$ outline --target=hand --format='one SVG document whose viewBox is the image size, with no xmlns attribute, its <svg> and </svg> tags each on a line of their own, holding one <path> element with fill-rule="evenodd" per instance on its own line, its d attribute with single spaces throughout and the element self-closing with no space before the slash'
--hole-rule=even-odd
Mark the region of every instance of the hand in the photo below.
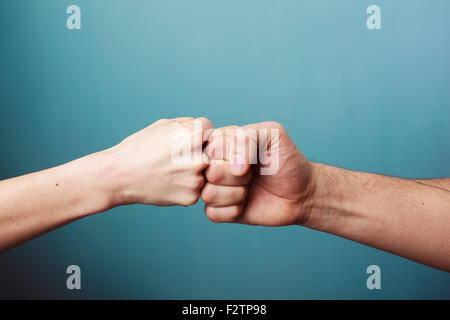
<svg viewBox="0 0 450 320">
<path fill-rule="evenodd" d="M 219 129 L 211 137 L 206 150 L 211 162 L 205 173 L 207 182 L 202 190 L 201 197 L 206 204 L 205 209 L 207 216 L 214 222 L 231 222 L 255 225 L 274 226 L 301 224 L 306 219 L 310 201 L 314 188 L 312 166 L 295 145 L 281 125 L 274 122 L 263 122 L 242 127 L 239 134 L 239 127 L 231 127 Z M 239 136 L 245 136 L 245 155 L 238 149 L 230 147 L 234 139 L 240 140 Z M 277 160 L 278 170 L 272 174 L 262 175 L 260 170 L 273 165 Z M 265 148 L 269 149 L 270 162 L 265 165 L 261 163 L 261 151 Z M 271 130 L 275 129 L 274 133 L 267 137 L 262 129 Z M 258 158 L 258 163 L 250 165 L 254 161 Z M 258 134 L 252 136 L 252 130 Z M 279 131 L 279 139 L 275 136 Z"/>
<path fill-rule="evenodd" d="M 200 196 L 200 191 L 204 183 L 204 177 L 202 172 L 208 164 L 202 159 L 202 144 L 208 138 L 207 134 L 213 130 L 213 124 L 206 118 L 177 118 L 175 119 L 163 119 L 156 122 L 144 129 L 130 136 L 117 145 L 107 151 L 111 160 L 111 169 L 114 173 L 112 181 L 115 187 L 116 201 L 118 205 L 134 203 L 148 204 L 161 206 L 180 205 L 186 206 L 195 204 Z M 191 154 L 196 155 L 197 159 L 191 158 L 186 161 L 174 161 L 174 149 L 177 145 Z M 181 139 L 173 140 L 176 134 L 181 135 Z"/>
</svg>

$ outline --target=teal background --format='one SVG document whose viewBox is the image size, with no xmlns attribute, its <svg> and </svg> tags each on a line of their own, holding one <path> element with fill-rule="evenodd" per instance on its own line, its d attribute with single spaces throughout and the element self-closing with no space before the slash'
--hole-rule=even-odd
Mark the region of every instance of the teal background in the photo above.
<svg viewBox="0 0 450 320">
<path fill-rule="evenodd" d="M 281 122 L 309 159 L 348 168 L 411 178 L 450 177 L 450 2 L 446 0 L 420 1 L 394 0 L 153 0 L 149 1 L 101 0 L 0 0 L 0 180 L 57 165 L 113 145 L 125 137 L 158 119 L 182 116 L 207 116 L 218 126 L 273 120 Z M 122 207 L 78 221 L 0 255 L 0 298 L 267 299 L 382 299 L 450 298 L 450 278 L 449 274 L 343 239 L 298 227 L 268 228 L 233 225 L 214 225 L 204 216 L 202 202 L 190 208 L 135 206 Z M 78 264 L 82 271 L 82 291 L 66 290 L 66 266 Z M 378 264 L 382 272 L 382 291 L 369 291 L 366 287 L 366 266 Z M 372 4 L 380 5 L 382 12 L 382 30 L 369 31 L 366 27 L 366 8 Z M 66 7 L 71 4 L 80 5 L 82 12 L 82 30 L 66 29 Z"/>
</svg>

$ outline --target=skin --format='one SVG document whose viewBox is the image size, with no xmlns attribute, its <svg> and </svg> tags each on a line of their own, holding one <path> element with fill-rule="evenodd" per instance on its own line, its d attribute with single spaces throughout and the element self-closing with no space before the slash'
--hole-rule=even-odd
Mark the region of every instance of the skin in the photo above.
<svg viewBox="0 0 450 320">
<path fill-rule="evenodd" d="M 75 220 L 122 205 L 136 203 L 161 206 L 181 205 L 186 206 L 194 204 L 198 201 L 204 181 L 203 171 L 208 164 L 201 158 L 198 162 L 178 163 L 172 161 L 172 147 L 172 134 L 180 130 L 187 135 L 192 135 L 192 139 L 186 142 L 188 147 L 193 153 L 200 148 L 207 137 L 206 133 L 214 128 L 212 123 L 203 117 L 196 121 L 192 117 L 160 120 L 130 136 L 114 147 L 73 161 L 57 167 L 10 179 L 0 181 L 0 251 L 4 251 Z M 196 127 L 193 123 L 201 123 L 200 128 Z"/>
<path fill-rule="evenodd" d="M 273 226 L 298 225 L 333 234 L 383 250 L 446 271 L 450 273 L 450 179 L 409 180 L 368 173 L 352 171 L 308 161 L 292 141 L 283 127 L 276 122 L 265 122 L 241 127 L 244 132 L 250 129 L 278 129 L 280 133 L 279 139 L 273 143 L 269 139 L 256 149 L 250 142 L 251 137 L 245 140 L 247 147 L 244 154 L 239 155 L 246 160 L 243 164 L 236 161 L 236 154 L 243 153 L 229 148 L 231 138 L 238 135 L 224 133 L 226 129 L 237 129 L 237 127 L 221 128 L 222 134 L 212 136 L 207 148 L 208 155 L 212 160 L 205 172 L 207 182 L 202 190 L 202 198 L 206 205 L 205 211 L 210 220 L 217 223 L 239 223 L 252 225 Z M 261 147 L 269 147 L 279 152 L 279 171 L 272 175 L 259 175 L 261 164 L 249 164 Z"/>
<path fill-rule="evenodd" d="M 347 170 L 308 161 L 292 141 L 282 126 L 274 121 L 239 127 L 222 128 L 211 133 L 214 125 L 207 119 L 179 118 L 160 120 L 127 138 L 116 146 L 57 167 L 6 180 L 0 182 L 0 251 L 4 251 L 75 220 L 122 205 L 138 203 L 161 206 L 181 205 L 186 206 L 196 203 L 201 195 L 207 216 L 214 222 L 272 226 L 298 225 L 333 234 L 402 256 L 450 272 L 450 178 L 410 180 Z M 182 147 L 201 157 L 189 162 L 178 162 L 173 160 L 173 135 L 181 130 L 189 139 L 180 143 Z M 270 175 L 262 175 L 260 171 L 273 163 L 257 163 L 261 149 L 271 149 L 270 155 L 279 154 L 278 171 Z M 244 135 L 249 129 L 260 133 L 262 129 L 277 130 L 279 135 L 260 136 Z M 245 149 L 233 148 L 231 142 L 243 137 Z M 201 149 L 208 139 L 204 155 Z"/>
</svg>

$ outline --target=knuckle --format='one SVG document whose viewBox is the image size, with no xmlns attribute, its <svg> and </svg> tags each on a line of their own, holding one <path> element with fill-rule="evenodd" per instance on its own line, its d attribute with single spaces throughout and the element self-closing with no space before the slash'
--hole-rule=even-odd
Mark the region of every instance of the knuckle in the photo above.
<svg viewBox="0 0 450 320">
<path fill-rule="evenodd" d="M 198 190 L 202 188 L 205 182 L 204 177 L 202 176 L 200 177 L 198 177 L 194 180 L 193 187 L 194 190 Z"/>
<path fill-rule="evenodd" d="M 174 119 L 178 122 L 189 121 L 191 121 L 195 119 L 192 117 L 179 117 L 177 118 Z"/>
<path fill-rule="evenodd" d="M 199 121 L 200 121 L 208 123 L 212 123 L 208 118 L 204 117 L 199 117 L 194 120 Z"/>
<path fill-rule="evenodd" d="M 230 125 L 232 126 L 225 127 L 225 129 L 232 133 L 233 131 L 239 129 L 240 127 L 236 125 Z"/>
<path fill-rule="evenodd" d="M 241 206 L 236 205 L 236 206 L 231 207 L 229 216 L 231 220 L 235 220 L 236 219 L 240 216 Z"/>
<path fill-rule="evenodd" d="M 202 200 L 206 203 L 211 203 L 215 200 L 216 196 L 216 193 L 212 187 L 208 184 L 203 188 L 201 195 Z"/>
<path fill-rule="evenodd" d="M 278 122 L 274 121 L 268 121 L 267 124 L 270 128 L 275 129 L 284 129 L 282 125 Z"/>
<path fill-rule="evenodd" d="M 219 218 L 215 212 L 214 208 L 212 207 L 206 206 L 205 208 L 205 212 L 209 220 L 214 223 L 218 223 L 220 222 Z"/>
<path fill-rule="evenodd" d="M 197 193 L 190 193 L 181 199 L 180 203 L 181 205 L 186 207 L 189 206 L 196 204 L 198 202 L 200 195 Z"/>
<path fill-rule="evenodd" d="M 239 186 L 237 189 L 237 197 L 241 200 L 245 199 L 247 195 L 248 189 L 247 187 L 243 186 Z"/>
<path fill-rule="evenodd" d="M 231 221 L 233 221 L 237 219 L 241 213 L 241 206 L 239 205 L 233 205 L 235 206 L 230 206 L 229 209 L 228 216 Z"/>
<path fill-rule="evenodd" d="M 175 118 L 173 121 L 174 123 L 178 125 L 182 125 L 184 127 L 189 130 L 191 130 L 191 126 L 189 125 L 195 120 L 191 117 L 183 117 L 181 118 Z"/>
<path fill-rule="evenodd" d="M 220 167 L 213 164 L 212 165 L 211 163 L 206 172 L 206 177 L 209 182 L 216 183 L 220 181 L 223 177 L 223 173 L 220 169 Z"/>
<path fill-rule="evenodd" d="M 161 118 L 163 119 L 160 119 L 154 122 L 153 124 L 156 125 L 164 124 L 170 121 L 170 119 L 165 118 Z"/>
</svg>

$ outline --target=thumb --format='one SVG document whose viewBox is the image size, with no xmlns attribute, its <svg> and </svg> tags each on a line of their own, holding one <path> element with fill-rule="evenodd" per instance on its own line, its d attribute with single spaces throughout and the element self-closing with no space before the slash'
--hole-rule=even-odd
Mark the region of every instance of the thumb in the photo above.
<svg viewBox="0 0 450 320">
<path fill-rule="evenodd" d="M 258 164 L 264 167 L 272 165 L 271 161 L 279 155 L 281 144 L 292 143 L 281 124 L 272 121 L 268 121 L 247 125 L 234 129 L 232 141 L 237 146 L 234 148 L 230 148 L 231 152 L 228 157 L 231 174 L 235 176 L 241 176 L 246 174 L 250 169 L 252 164 Z"/>
<path fill-rule="evenodd" d="M 234 154 L 229 163 L 230 168 L 230 172 L 233 176 L 237 176 L 237 177 L 245 175 L 249 170 L 250 168 L 250 163 L 247 162 L 249 161 L 246 161 L 245 157 L 240 154 Z"/>
<path fill-rule="evenodd" d="M 230 139 L 228 146 L 229 146 L 229 151 L 228 160 L 230 168 L 230 173 L 234 176 L 244 176 L 250 169 L 252 164 L 256 164 L 257 160 L 257 149 L 258 151 L 257 135 L 255 130 L 246 130 L 243 128 L 235 128 L 232 133 L 228 138 Z"/>
</svg>

